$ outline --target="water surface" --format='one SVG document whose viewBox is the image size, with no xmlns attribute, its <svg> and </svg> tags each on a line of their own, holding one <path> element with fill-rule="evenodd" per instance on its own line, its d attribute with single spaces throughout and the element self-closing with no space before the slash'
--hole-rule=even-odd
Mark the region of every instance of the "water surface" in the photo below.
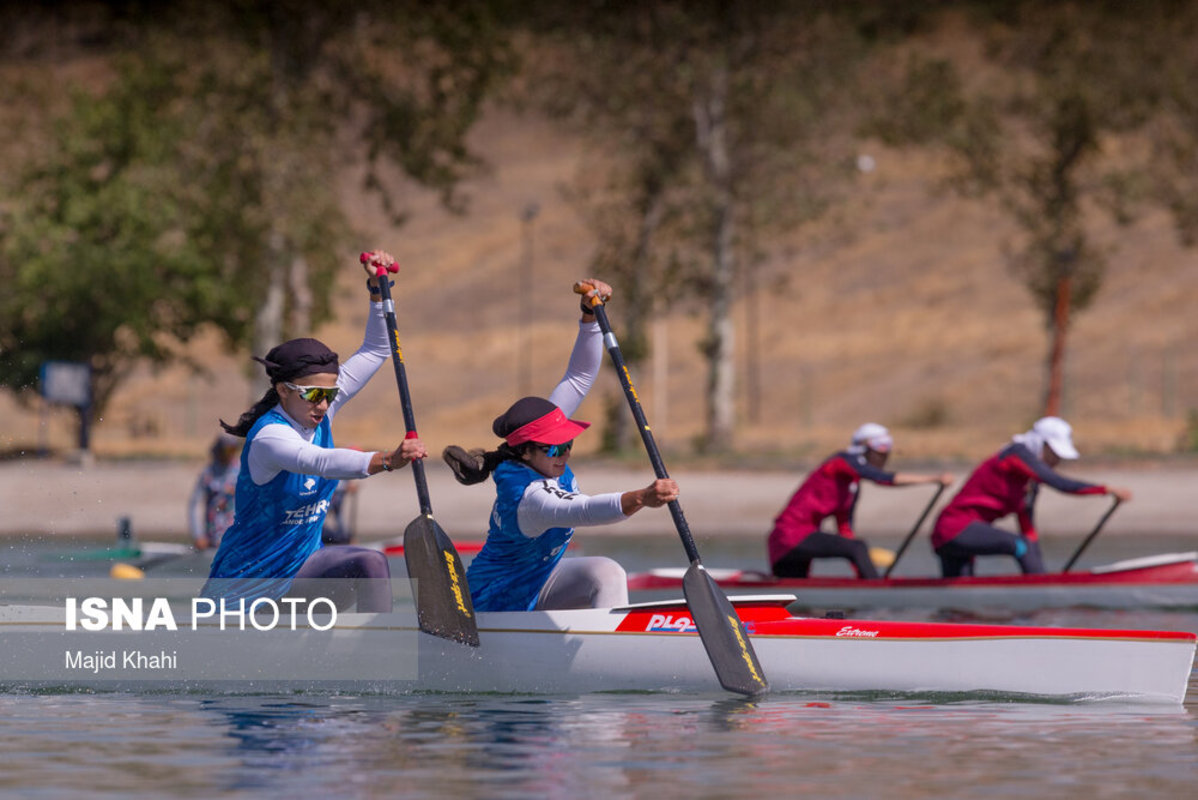
<svg viewBox="0 0 1198 800">
<path fill-rule="evenodd" d="M 594 694 L 577 696 L 110 693 L 0 693 L 1 795 L 32 798 L 153 797 L 547 797 L 742 798 L 803 795 L 822 798 L 1177 798 L 1194 796 L 1198 780 L 1198 673 L 1191 673 L 1186 705 L 1165 708 L 1115 703 L 1028 703 L 997 697 L 777 694 L 749 702 L 722 694 Z M 1198 631 L 1198 611 L 1105 611 L 1066 609 L 1014 615 L 992 608 L 985 617 L 1027 624 Z M 614 555 L 633 569 L 666 564 L 681 546 L 655 541 L 648 547 L 621 536 L 586 550 Z M 760 566 L 754 542 L 706 542 L 705 561 L 716 566 Z M 1166 538 L 1100 549 L 1089 563 L 1184 548 L 1186 543 Z M 38 572 L 49 564 L 34 547 L 28 562 Z M 907 618 L 946 618 L 936 612 L 910 610 Z M 927 556 L 914 556 L 911 575 Z"/>
</svg>

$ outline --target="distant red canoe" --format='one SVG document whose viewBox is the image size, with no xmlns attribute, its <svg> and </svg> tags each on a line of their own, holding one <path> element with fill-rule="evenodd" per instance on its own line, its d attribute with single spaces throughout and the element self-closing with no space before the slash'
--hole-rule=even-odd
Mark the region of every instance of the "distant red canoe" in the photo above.
<svg viewBox="0 0 1198 800">
<path fill-rule="evenodd" d="M 379 549 L 389 556 L 402 556 L 404 553 L 404 546 L 401 540 L 389 540 L 385 542 L 368 545 L 374 549 Z M 464 541 L 454 541 L 454 546 L 459 554 L 473 554 L 479 552 L 482 548 L 484 544 L 484 540 L 466 540 Z"/>
<path fill-rule="evenodd" d="M 794 592 L 801 606 L 819 608 L 887 608 L 916 607 L 973 610 L 986 607 L 1019 610 L 1055 607 L 1142 608 L 1198 608 L 1198 551 L 1133 559 L 1080 571 L 1026 575 L 975 576 L 949 579 L 929 577 L 897 577 L 862 580 L 850 577 L 813 577 L 805 579 L 780 579 L 758 571 L 708 568 L 708 572 L 724 589 L 745 589 Z M 640 592 L 680 592 L 685 568 L 656 569 L 629 575 L 629 590 Z"/>
<path fill-rule="evenodd" d="M 382 550 L 387 556 L 401 556 L 405 553 L 402 538 L 364 545 L 373 549 Z M 485 540 L 454 540 L 454 546 L 459 554 L 477 554 L 485 544 Z"/>
</svg>

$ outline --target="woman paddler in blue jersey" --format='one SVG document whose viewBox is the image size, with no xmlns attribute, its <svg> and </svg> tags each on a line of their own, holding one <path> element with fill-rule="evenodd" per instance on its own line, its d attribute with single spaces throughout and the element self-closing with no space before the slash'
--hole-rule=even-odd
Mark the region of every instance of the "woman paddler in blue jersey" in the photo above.
<svg viewBox="0 0 1198 800">
<path fill-rule="evenodd" d="M 469 485 L 493 476 L 496 490 L 486 542 L 466 572 L 475 611 L 513 611 L 622 606 L 628 603 L 627 574 L 616 561 L 603 557 L 563 557 L 577 527 L 602 525 L 622 521 L 642 508 L 658 508 L 678 497 L 678 485 L 671 479 L 658 479 L 643 489 L 590 496 L 583 494 L 568 463 L 574 439 L 590 425 L 571 418 L 593 384 L 602 362 L 602 333 L 585 299 L 578 333 L 566 373 L 548 398 L 524 397 L 493 421 L 492 432 L 504 440 L 495 451 L 467 450 L 457 446 L 446 447 L 443 456 L 460 482 Z M 609 285 L 587 278 L 595 293 L 606 300 L 612 293 Z"/>
<path fill-rule="evenodd" d="M 406 439 L 392 452 L 372 452 L 334 447 L 330 421 L 391 356 L 376 267 L 395 263 L 389 253 L 378 251 L 363 259 L 371 301 L 362 345 L 343 365 L 328 347 L 314 338 L 295 339 L 276 346 L 260 359 L 272 384 L 266 394 L 233 425 L 220 422 L 228 433 L 245 438 L 236 490 L 236 519 L 223 536 L 202 595 L 235 602 L 260 598 L 327 597 L 341 609 L 375 612 L 390 611 L 392 602 L 388 561 L 382 552 L 355 546 L 322 546 L 322 530 L 330 498 L 339 480 L 390 472 L 428 454 L 419 438 Z"/>
</svg>

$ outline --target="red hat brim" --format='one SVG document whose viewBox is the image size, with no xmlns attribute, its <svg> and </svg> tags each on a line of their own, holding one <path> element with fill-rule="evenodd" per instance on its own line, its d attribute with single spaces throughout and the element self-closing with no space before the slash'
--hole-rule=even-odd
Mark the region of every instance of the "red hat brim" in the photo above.
<svg viewBox="0 0 1198 800">
<path fill-rule="evenodd" d="M 529 442 L 535 442 L 552 445 L 565 443 L 571 441 L 588 428 L 592 423 L 568 419 L 559 407 L 552 411 L 518 428 L 505 438 L 506 443 L 513 446 Z"/>
</svg>

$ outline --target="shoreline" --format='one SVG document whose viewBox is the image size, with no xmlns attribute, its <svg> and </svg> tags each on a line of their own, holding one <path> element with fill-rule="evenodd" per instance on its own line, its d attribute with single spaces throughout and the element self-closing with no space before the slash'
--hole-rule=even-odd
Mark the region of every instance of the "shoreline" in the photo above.
<svg viewBox="0 0 1198 800">
<path fill-rule="evenodd" d="M 187 503 L 202 461 L 103 461 L 87 466 L 54 460 L 28 459 L 0 462 L 0 537 L 115 537 L 119 518 L 130 517 L 134 536 L 141 540 L 188 541 Z M 695 538 L 728 535 L 765 538 L 774 518 L 807 473 L 808 468 L 791 470 L 755 468 L 713 469 L 689 467 L 670 471 L 682 489 L 681 503 Z M 1191 519 L 1198 514 L 1198 464 L 1154 461 L 1146 464 L 1085 463 L 1068 470 L 1068 474 L 1088 481 L 1128 487 L 1134 499 L 1121 507 L 1104 528 L 1103 537 L 1143 533 L 1190 536 L 1198 546 L 1198 527 Z M 362 480 L 357 497 L 356 526 L 359 542 L 396 537 L 419 512 L 413 481 L 406 470 Z M 429 459 L 426 470 L 435 517 L 453 538 L 480 539 L 484 537 L 494 493 L 489 484 L 461 486 L 440 459 Z M 856 528 L 864 536 L 905 534 L 933 494 L 932 486 L 889 488 L 865 484 L 856 516 Z M 1109 498 L 1068 496 L 1046 489 L 1037 506 L 1037 526 L 1042 535 L 1085 535 L 1109 506 Z M 591 495 L 646 486 L 654 476 L 648 467 L 628 467 L 583 457 L 576 464 L 582 489 Z M 674 533 L 673 521 L 666 509 L 647 509 L 622 525 L 592 529 L 605 535 Z M 941 497 L 936 509 L 946 504 L 971 467 L 949 466 L 959 481 Z M 935 511 L 924 524 L 924 536 L 932 527 Z M 919 467 L 905 463 L 900 469 L 918 471 Z"/>
</svg>

